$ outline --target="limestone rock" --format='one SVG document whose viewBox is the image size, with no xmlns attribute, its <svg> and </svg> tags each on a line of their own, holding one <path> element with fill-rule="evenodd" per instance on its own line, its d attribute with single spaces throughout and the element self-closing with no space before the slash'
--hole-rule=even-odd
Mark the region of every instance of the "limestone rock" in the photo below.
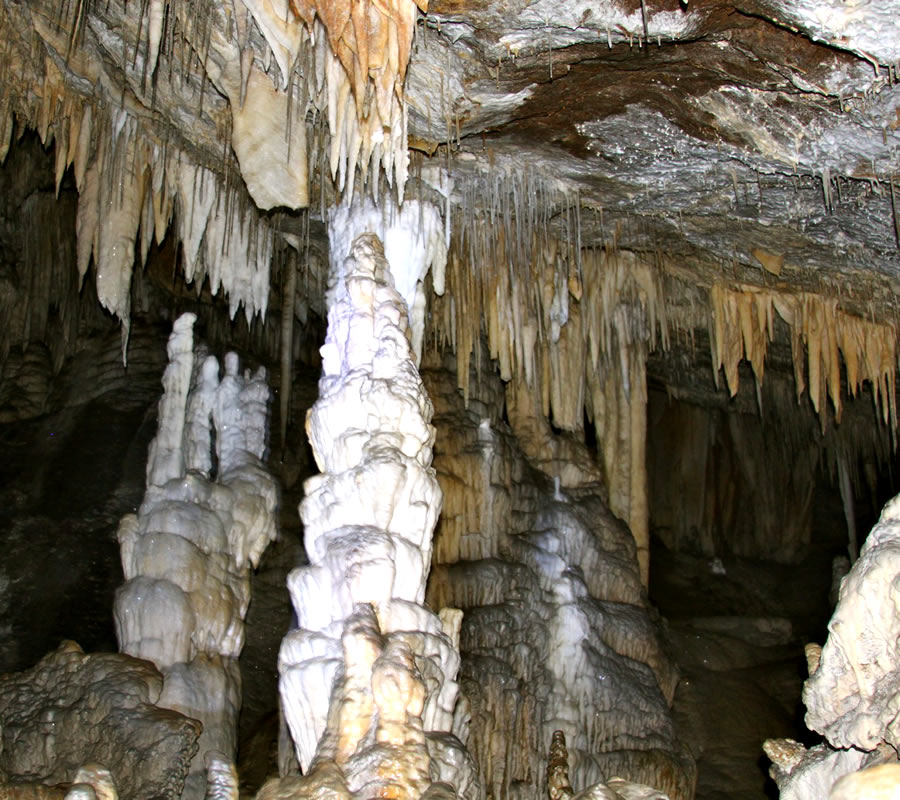
<svg viewBox="0 0 900 800">
<path fill-rule="evenodd" d="M 456 725 L 459 615 L 437 616 L 424 605 L 425 584 L 431 561 L 431 535 L 441 505 L 441 493 L 431 465 L 434 430 L 430 424 L 432 406 L 416 369 L 409 341 L 407 307 L 397 288 L 380 240 L 371 232 L 354 237 L 344 256 L 333 259 L 328 332 L 324 347 L 319 399 L 307 417 L 307 433 L 322 474 L 309 480 L 301 510 L 310 565 L 293 571 L 288 582 L 299 627 L 284 639 L 279 657 L 281 698 L 302 770 L 334 764 L 342 771 L 346 789 L 354 797 L 388 796 L 416 800 L 439 782 L 466 798 L 479 798 L 474 768 L 458 738 Z M 349 226 L 331 223 L 333 248 L 336 252 L 365 217 Z M 411 253 L 411 264 L 397 265 L 415 281 L 422 272 L 424 253 Z"/>
<path fill-rule="evenodd" d="M 861 550 L 859 559 L 842 582 L 838 605 L 829 624 L 829 636 L 822 650 L 817 667 L 805 685 L 803 699 L 807 709 L 806 722 L 810 728 L 823 734 L 832 746 L 841 748 L 854 747 L 866 751 L 872 750 L 883 740 L 896 747 L 900 744 L 900 724 L 897 720 L 897 699 L 900 695 L 900 649 L 895 621 L 900 601 L 895 580 L 900 570 L 900 498 L 895 498 L 886 505 Z"/>
<path fill-rule="evenodd" d="M 770 745 L 766 747 L 766 752 L 775 762 L 775 766 L 770 772 L 778 785 L 780 799 L 785 800 L 817 800 L 828 797 L 833 786 L 838 779 L 857 770 L 866 762 L 867 754 L 857 750 L 836 750 L 824 744 L 810 748 L 810 750 L 790 748 L 786 758 L 778 753 L 785 748 Z"/>
<path fill-rule="evenodd" d="M 439 447 L 435 462 L 445 488 L 445 509 L 436 533 L 435 558 L 427 594 L 430 606 L 462 608 L 460 686 L 470 710 L 468 743 L 485 785 L 495 797 L 506 797 L 514 785 L 525 796 L 543 797 L 547 787 L 542 776 L 536 780 L 532 766 L 543 758 L 555 730 L 563 730 L 572 742 L 572 782 L 588 786 L 615 775 L 660 789 L 674 799 L 691 797 L 695 770 L 676 742 L 669 706 L 678 677 L 643 604 L 634 539 L 609 512 L 596 485 L 568 487 L 558 498 L 551 480 L 532 467 L 501 420 L 490 417 L 492 378 L 470 383 L 469 410 L 465 411 L 453 374 L 426 360 L 425 380 L 435 403 Z"/>
<path fill-rule="evenodd" d="M 783 800 L 810 800 L 814 798 L 889 797 L 889 786 L 896 785 L 896 748 L 900 737 L 896 709 L 900 677 L 896 614 L 898 601 L 895 586 L 900 565 L 900 496 L 888 502 L 860 551 L 860 557 L 841 582 L 838 604 L 828 626 L 829 635 L 824 647 L 807 645 L 806 652 L 810 673 L 803 690 L 807 726 L 823 734 L 827 742 L 807 750 L 792 740 L 767 741 L 764 749 L 774 763 L 770 774 L 777 781 Z"/>
<path fill-rule="evenodd" d="M 123 654 L 84 654 L 74 642 L 64 642 L 58 650 L 48 655 L 30 670 L 0 677 L 0 769 L 12 779 L 21 775 L 51 784 L 86 780 L 85 764 L 104 764 L 122 797 L 149 800 L 153 798 L 180 798 L 190 762 L 196 750 L 201 727 L 196 721 L 157 705 L 162 687 L 162 676 L 152 664 Z M 96 794 L 106 800 L 110 795 Z"/>
<path fill-rule="evenodd" d="M 893 800 L 900 798 L 900 764 L 894 763 L 889 763 L 869 767 L 844 776 L 836 781 L 832 787 L 829 796 L 829 800 Z"/>
<path fill-rule="evenodd" d="M 241 700 L 241 682 L 237 660 L 244 643 L 244 621 L 250 601 L 249 573 L 277 532 L 275 517 L 279 499 L 278 484 L 263 466 L 267 437 L 268 388 L 264 369 L 241 375 L 236 353 L 225 355 L 225 374 L 219 381 L 217 360 L 193 345 L 194 314 L 185 314 L 176 321 L 168 346 L 170 361 L 163 378 L 165 391 L 159 405 L 159 428 L 148 455 L 147 490 L 137 514 L 124 517 L 118 530 L 125 583 L 117 592 L 114 613 L 121 650 L 153 661 L 166 676 L 159 703 L 203 722 L 200 754 L 188 782 L 184 797 L 201 798 L 208 787 L 201 758 L 209 751 L 234 757 L 237 744 L 237 723 Z"/>
</svg>

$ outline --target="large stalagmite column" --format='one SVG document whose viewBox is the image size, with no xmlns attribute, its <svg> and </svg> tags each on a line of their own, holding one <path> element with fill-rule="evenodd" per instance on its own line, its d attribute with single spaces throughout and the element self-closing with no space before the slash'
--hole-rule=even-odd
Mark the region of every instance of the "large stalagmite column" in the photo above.
<svg viewBox="0 0 900 800">
<path fill-rule="evenodd" d="M 464 737 L 465 718 L 457 703 L 459 612 L 443 611 L 439 617 L 424 606 L 425 585 L 431 562 L 432 534 L 441 505 L 441 492 L 431 465 L 434 430 L 430 423 L 433 410 L 411 353 L 406 305 L 397 290 L 379 238 L 370 232 L 356 237 L 349 249 L 332 239 L 332 252 L 350 253 L 345 259 L 333 259 L 327 341 L 322 349 L 323 365 L 319 399 L 308 415 L 307 431 L 321 474 L 309 480 L 301 510 L 310 565 L 293 571 L 288 582 L 299 625 L 283 641 L 279 662 L 282 703 L 300 766 L 313 782 L 325 775 L 344 792 L 361 797 L 384 796 L 417 799 L 436 778 L 451 784 L 460 795 L 470 795 L 475 774 L 459 739 Z"/>
<path fill-rule="evenodd" d="M 235 756 L 241 693 L 238 660 L 244 641 L 243 621 L 250 601 L 249 569 L 257 564 L 267 544 L 276 537 L 277 481 L 264 469 L 268 391 L 264 370 L 240 376 L 236 354 L 227 354 L 225 374 L 220 381 L 218 360 L 193 349 L 193 314 L 185 314 L 176 321 L 168 344 L 169 364 L 164 374 L 157 435 L 150 447 L 147 469 L 147 489 L 139 512 L 122 518 L 118 533 L 126 582 L 117 592 L 115 607 L 117 635 L 121 651 L 154 662 L 165 678 L 159 704 L 203 722 L 199 751 L 191 767 L 183 798 L 203 798 L 205 785 L 204 756 L 219 751 L 229 758 Z"/>
</svg>

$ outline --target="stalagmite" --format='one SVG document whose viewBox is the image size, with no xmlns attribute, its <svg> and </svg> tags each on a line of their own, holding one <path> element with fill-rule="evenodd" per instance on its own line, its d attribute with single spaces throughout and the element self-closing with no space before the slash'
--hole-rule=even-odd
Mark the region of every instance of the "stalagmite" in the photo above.
<svg viewBox="0 0 900 800">
<path fill-rule="evenodd" d="M 831 746 L 871 751 L 883 740 L 895 747 L 900 743 L 900 734 L 891 699 L 896 697 L 900 660 L 895 629 L 894 605 L 895 579 L 900 569 L 897 553 L 900 539 L 900 499 L 894 498 L 885 507 L 878 522 L 865 541 L 858 560 L 842 583 L 838 605 L 829 624 L 829 634 L 817 667 L 805 685 L 803 697 L 807 710 L 806 721 L 810 728 L 823 734 Z"/>
<path fill-rule="evenodd" d="M 550 800 L 562 800 L 566 798 L 571 798 L 574 794 L 568 777 L 568 754 L 565 742 L 565 735 L 563 731 L 558 730 L 553 733 L 547 768 L 547 781 Z"/>
<path fill-rule="evenodd" d="M 121 651 L 153 661 L 165 676 L 160 703 L 203 722 L 199 752 L 187 781 L 184 798 L 201 798 L 205 792 L 204 757 L 212 751 L 235 755 L 237 717 L 240 706 L 240 674 L 236 663 L 244 642 L 243 621 L 249 602 L 249 569 L 257 565 L 266 545 L 276 537 L 277 483 L 264 469 L 268 394 L 264 371 L 240 376 L 236 354 L 226 354 L 226 373 L 220 381 L 215 357 L 198 358 L 193 345 L 193 314 L 186 314 L 176 320 L 168 348 L 170 362 L 163 377 L 164 393 L 160 403 L 158 432 L 149 450 L 146 493 L 138 513 L 122 518 L 118 534 L 126 583 L 117 592 L 115 607 L 116 628 Z M 215 432 L 215 462 L 210 453 Z"/>
<path fill-rule="evenodd" d="M 330 229 L 341 233 L 332 239 L 332 263 L 341 263 L 349 254 L 350 248 L 357 235 L 366 231 L 373 232 L 382 240 L 385 256 L 391 265 L 394 286 L 405 302 L 413 351 L 417 364 L 421 361 L 425 325 L 424 282 L 427 275 L 431 272 L 435 286 L 441 284 L 447 260 L 446 228 L 438 208 L 430 202 L 409 199 L 399 208 L 389 195 L 377 206 L 368 198 L 358 198 L 331 209 L 329 220 Z"/>
<path fill-rule="evenodd" d="M 542 761 L 556 730 L 564 730 L 576 753 L 572 779 L 585 786 L 615 774 L 655 786 L 679 800 L 693 797 L 693 764 L 680 753 L 668 709 L 679 676 L 659 644 L 641 597 L 641 583 L 633 537 L 603 502 L 603 486 L 589 483 L 560 490 L 560 499 L 555 499 L 553 481 L 536 471 L 501 418 L 503 389 L 499 378 L 488 372 L 473 375 L 468 409 L 464 408 L 453 373 L 435 365 L 430 355 L 425 378 L 438 412 L 435 417 L 442 445 L 434 461 L 445 490 L 445 505 L 437 533 L 427 601 L 434 607 L 457 605 L 464 613 L 460 635 L 464 656 L 461 674 L 472 713 L 468 743 L 488 792 L 495 797 L 510 797 L 517 786 L 529 785 L 529 796 L 541 797 L 548 788 L 534 766 Z"/>
<path fill-rule="evenodd" d="M 580 800 L 669 800 L 667 795 L 649 786 L 639 784 L 616 777 L 595 784 L 576 794 L 569 783 L 568 776 L 568 754 L 566 748 L 564 731 L 558 730 L 554 732 L 547 766 L 549 800 L 566 800 L 571 797 Z"/>
<path fill-rule="evenodd" d="M 803 690 L 807 726 L 824 737 L 824 743 L 808 749 L 790 740 L 768 740 L 763 747 L 773 763 L 771 771 L 784 800 L 804 800 L 890 797 L 889 788 L 896 790 L 897 771 L 896 752 L 900 737 L 896 708 L 900 678 L 900 654 L 896 632 L 896 587 L 900 564 L 900 496 L 889 500 L 862 547 L 857 561 L 841 582 L 838 604 L 828 626 L 828 637 L 823 647 L 807 645 L 810 673 Z"/>
<path fill-rule="evenodd" d="M 193 367 L 193 333 L 194 315 L 183 315 L 175 321 L 167 346 L 168 364 L 162 379 L 164 389 L 159 406 L 159 422 L 156 436 L 150 445 L 147 467 L 147 485 L 161 487 L 183 475 L 185 470 L 183 448 L 185 417 Z"/>
<path fill-rule="evenodd" d="M 230 759 L 221 753 L 211 750 L 206 752 L 205 761 L 207 772 L 207 786 L 204 800 L 239 800 L 239 791 L 238 778 L 234 765 Z"/>
<path fill-rule="evenodd" d="M 457 704 L 458 649 L 441 619 L 422 605 L 431 558 L 431 537 L 442 499 L 431 465 L 434 431 L 430 424 L 432 408 L 413 361 L 408 338 L 407 311 L 378 238 L 369 233 L 356 236 L 350 246 L 339 238 L 352 232 L 333 225 L 330 309 L 318 400 L 307 418 L 307 431 L 321 474 L 307 481 L 301 510 L 310 565 L 293 571 L 288 582 L 299 626 L 284 639 L 279 657 L 281 698 L 299 762 L 312 783 L 334 764 L 340 769 L 335 790 L 361 798 L 383 796 L 416 799 L 432 784 L 431 768 L 465 796 L 472 777 L 467 770 L 446 770 L 440 752 L 457 753 L 445 763 L 468 764 L 460 737 L 465 732 Z M 419 272 L 420 265 L 397 264 L 399 274 Z"/>
<path fill-rule="evenodd" d="M 464 795 L 479 792 L 464 750 L 466 711 L 456 703 L 459 637 L 481 655 L 502 651 L 496 675 L 484 669 L 474 744 L 495 799 L 521 793 L 556 723 L 567 728 L 580 775 L 608 778 L 610 761 L 670 780 L 685 795 L 691 778 L 674 748 L 668 704 L 675 681 L 640 600 L 648 577 L 647 359 L 675 333 L 666 298 L 673 276 L 659 253 L 678 218 L 688 260 L 720 243 L 712 222 L 720 198 L 689 182 L 667 208 L 625 174 L 658 163 L 660 196 L 684 156 L 677 130 L 701 106 L 678 102 L 644 128 L 632 124 L 638 87 L 616 82 L 617 102 L 579 107 L 588 127 L 550 132 L 567 152 L 535 151 L 545 171 L 509 162 L 510 142 L 572 119 L 533 108 L 548 89 L 544 64 L 580 58 L 571 80 L 550 69 L 578 106 L 597 59 L 580 59 L 612 17 L 627 22 L 634 9 L 561 8 L 560 19 L 539 24 L 540 3 L 510 9 L 451 2 L 424 21 L 442 55 L 439 135 L 422 143 L 431 170 L 443 158 L 457 185 L 406 201 L 408 112 L 403 88 L 421 0 L 244 0 L 200 6 L 179 0 L 146 0 L 138 5 L 3 0 L 0 6 L 0 157 L 14 131 L 30 127 L 57 153 L 45 186 L 71 195 L 70 164 L 79 193 L 77 266 L 128 333 L 134 271 L 167 239 L 177 293 L 183 277 L 202 305 L 222 289 L 231 315 L 266 316 L 271 258 L 283 248 L 276 218 L 310 203 L 310 181 L 318 181 L 318 215 L 330 218 L 335 264 L 329 340 L 323 349 L 322 401 L 308 421 L 321 476 L 310 481 L 303 512 L 311 565 L 290 578 L 299 625 L 282 648 L 282 691 L 310 794 L 330 786 L 337 797 L 387 795 L 444 799 L 438 775 Z M 232 791 L 233 718 L 248 569 L 271 534 L 274 490 L 262 471 L 268 394 L 264 374 L 244 375 L 233 353 L 220 362 L 194 347 L 188 319 L 177 321 L 141 514 L 123 521 L 120 532 L 127 581 L 117 604 L 122 646 L 161 664 L 169 703 L 204 717 L 206 761 Z M 780 289 L 786 258 L 834 253 L 887 266 L 876 220 L 866 230 L 861 255 L 846 247 L 846 188 L 852 173 L 824 146 L 815 184 L 833 213 L 783 226 L 769 214 L 783 196 L 769 191 L 753 213 L 733 170 L 735 244 L 736 275 L 757 274 L 763 287 L 728 284 L 706 264 L 695 267 L 708 298 L 716 366 L 734 393 L 744 358 L 761 384 L 778 315 L 791 331 L 798 394 L 806 390 L 822 419 L 841 410 L 842 373 L 852 394 L 869 381 L 886 420 L 895 426 L 896 327 L 847 315 L 838 299 Z M 643 14 L 643 41 L 670 16 L 710 56 L 728 59 L 725 84 L 740 71 L 766 119 L 742 136 L 693 116 L 693 133 L 716 140 L 695 149 L 740 171 L 755 163 L 775 181 L 787 170 L 765 160 L 785 148 L 772 97 L 786 107 L 851 105 L 869 132 L 894 137 L 892 68 L 874 84 L 857 76 L 850 55 L 831 52 L 844 75 L 814 88 L 828 70 L 797 36 L 797 70 L 749 66 L 747 41 L 765 27 L 758 13 L 736 34 L 676 9 Z M 459 463 L 447 471 L 454 502 L 437 550 L 445 562 L 435 594 L 485 624 L 461 628 L 457 612 L 433 614 L 422 605 L 439 498 L 431 468 L 430 404 L 415 369 L 432 334 L 433 351 L 455 350 L 458 380 L 474 415 L 461 423 Z M 20 350 L 53 333 L 54 313 L 77 335 L 78 309 L 57 303 L 44 274 L 18 293 L 3 264 L 3 312 L 20 297 L 39 298 L 25 313 Z M 14 366 L 31 416 L 44 415 L 62 356 L 52 347 L 15 354 Z M 282 302 L 282 444 L 288 419 L 297 271 L 288 263 Z M 583 246 L 581 219 L 602 200 L 627 231 L 628 252 L 594 218 L 589 246 Z M 817 152 L 817 116 L 793 132 L 795 148 Z M 617 152 L 616 132 L 623 121 L 652 146 Z M 476 383 L 495 367 L 505 384 L 485 400 Z M 872 175 L 896 165 L 872 136 Z M 494 16 L 518 32 L 483 40 L 486 19 Z M 485 68 L 503 46 L 526 61 Z M 422 61 L 437 96 L 439 61 Z M 587 169 L 589 149 L 602 141 L 608 150 Z M 525 453 L 498 457 L 514 436 Z M 849 484 L 846 453 L 840 454 L 842 488 Z M 849 80 L 860 96 L 835 98 Z M 630 23 L 614 34 L 618 43 L 637 29 Z M 220 708 L 199 708 L 207 696 L 222 700 Z M 549 41 L 528 55 L 538 31 Z M 613 71 L 621 53 L 598 60 Z M 711 95 L 737 99 L 734 86 Z M 303 307 L 319 292 L 304 286 Z M 766 73 L 766 92 L 751 88 Z"/>
</svg>

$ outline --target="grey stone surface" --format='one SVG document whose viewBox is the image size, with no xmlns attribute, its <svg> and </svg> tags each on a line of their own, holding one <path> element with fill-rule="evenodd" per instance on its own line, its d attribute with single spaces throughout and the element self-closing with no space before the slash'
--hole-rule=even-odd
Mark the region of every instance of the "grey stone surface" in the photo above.
<svg viewBox="0 0 900 800">
<path fill-rule="evenodd" d="M 11 781 L 38 781 L 53 784 L 72 780 L 81 766 L 93 762 L 110 770 L 121 797 L 142 800 L 180 797 L 188 767 L 196 749 L 200 725 L 196 721 L 154 705 L 162 687 L 162 678 L 152 663 L 119 654 L 84 654 L 74 642 L 63 642 L 58 650 L 49 654 L 30 670 L 0 676 L 0 768 Z"/>
</svg>

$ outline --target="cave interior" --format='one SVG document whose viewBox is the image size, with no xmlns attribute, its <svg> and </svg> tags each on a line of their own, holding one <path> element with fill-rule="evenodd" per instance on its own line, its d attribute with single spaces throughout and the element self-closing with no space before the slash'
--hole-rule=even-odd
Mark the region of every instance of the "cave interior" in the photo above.
<svg viewBox="0 0 900 800">
<path fill-rule="evenodd" d="M 155 662 L 169 686 L 181 660 L 162 665 L 147 640 L 127 648 L 113 612 L 146 568 L 127 561 L 123 518 L 142 520 L 166 482 L 151 475 L 164 443 L 165 399 L 196 385 L 202 358 L 237 353 L 240 386 L 268 384 L 266 431 L 256 459 L 278 488 L 235 480 L 217 417 L 204 445 L 201 487 L 254 485 L 278 533 L 221 573 L 242 613 L 218 652 L 230 705 L 233 794 L 215 795 L 187 766 L 165 791 L 111 768 L 121 797 L 411 797 L 444 792 L 468 800 L 562 797 L 593 785 L 596 798 L 842 798 L 835 780 L 868 764 L 893 766 L 898 738 L 889 724 L 866 747 L 828 722 L 812 697 L 810 647 L 826 643 L 842 578 L 877 549 L 867 534 L 894 525 L 885 505 L 900 491 L 896 393 L 900 224 L 900 2 L 776 0 L 437 0 L 433 2 L 210 0 L 0 0 L 0 570 L 0 779 L 5 787 L 81 785 L 77 749 L 35 744 L 12 709 L 48 654 L 127 652 Z M 416 654 L 413 672 L 431 694 L 430 669 L 462 700 L 402 717 L 402 746 L 382 702 L 352 755 L 327 680 L 312 769 L 287 707 L 290 631 L 311 629 L 309 607 L 339 602 L 295 588 L 329 560 L 309 531 L 347 506 L 375 507 L 391 487 L 374 466 L 355 465 L 360 496 L 321 483 L 352 437 L 329 436 L 349 381 L 365 369 L 352 346 L 334 346 L 358 278 L 368 266 L 355 236 L 377 233 L 392 274 L 389 301 L 373 303 L 375 365 L 384 324 L 398 325 L 397 395 L 409 390 L 417 410 L 374 399 L 382 444 L 396 434 L 413 496 L 406 513 L 427 534 L 413 556 L 395 556 L 397 574 L 422 560 L 420 585 L 393 587 L 425 632 L 457 655 Z M 879 757 L 836 769 L 825 784 L 780 763 L 765 740 L 824 746 L 851 748 Z M 376 641 L 385 659 L 400 646 L 388 612 L 374 601 L 376 622 L 354 610 L 336 641 Z M 384 744 L 420 753 L 398 761 L 396 787 L 365 783 Z M 894 701 L 880 694 L 900 665 L 892 648 L 879 660 L 878 713 Z M 193 341 L 177 352 L 173 325 L 193 314 Z M 870 610 L 891 605 L 889 576 L 872 595 Z M 404 443 L 421 425 L 435 434 L 414 453 Z M 192 358 L 181 384 L 168 378 L 180 358 Z M 370 284 L 387 297 L 378 254 Z M 348 649 L 333 686 L 352 678 Z M 569 748 L 551 750 L 552 734 L 562 729 Z"/>
</svg>

